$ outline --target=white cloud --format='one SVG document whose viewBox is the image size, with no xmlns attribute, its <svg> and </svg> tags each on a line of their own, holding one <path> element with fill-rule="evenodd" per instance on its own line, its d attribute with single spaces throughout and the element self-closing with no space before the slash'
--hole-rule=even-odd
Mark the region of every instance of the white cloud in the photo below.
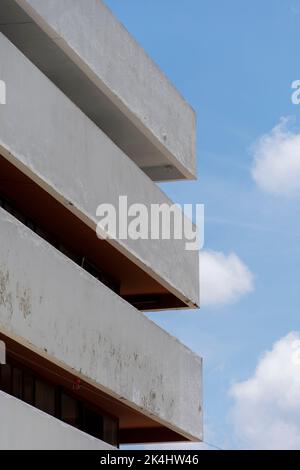
<svg viewBox="0 0 300 470">
<path fill-rule="evenodd" d="M 292 332 L 274 344 L 272 350 L 266 353 L 259 361 L 254 374 L 251 378 L 243 382 L 235 384 L 231 389 L 231 395 L 234 400 L 232 415 L 236 433 L 244 447 L 252 449 L 291 449 L 300 449 L 300 332 Z"/>
<path fill-rule="evenodd" d="M 204 251 L 200 253 L 200 303 L 204 306 L 211 306 L 224 304 L 234 302 L 242 296 L 250 292 L 253 288 L 253 278 L 251 273 L 247 267 L 239 258 L 236 254 L 232 253 L 227 256 L 220 252 L 208 251 Z"/>
<path fill-rule="evenodd" d="M 300 133 L 293 132 L 288 129 L 290 119 L 286 118 L 282 118 L 279 124 L 268 134 L 261 137 L 253 148 L 253 158 L 252 175 L 258 186 L 263 190 L 276 195 L 291 196 L 300 196 Z"/>
</svg>

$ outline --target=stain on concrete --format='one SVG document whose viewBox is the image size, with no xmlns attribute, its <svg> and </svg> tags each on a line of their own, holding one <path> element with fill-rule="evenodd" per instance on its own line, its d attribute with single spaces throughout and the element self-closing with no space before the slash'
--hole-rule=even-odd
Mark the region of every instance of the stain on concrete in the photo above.
<svg viewBox="0 0 300 470">
<path fill-rule="evenodd" d="M 149 394 L 142 396 L 142 398 L 141 400 L 144 408 L 150 410 L 152 411 L 150 412 L 158 413 L 160 409 L 160 407 L 157 398 L 157 394 L 155 390 L 153 389 L 151 389 L 149 393 Z"/>
<path fill-rule="evenodd" d="M 0 269 L 0 306 L 2 306 L 6 307 L 10 319 L 11 319 L 13 314 L 12 295 L 10 291 L 9 290 L 9 285 L 10 275 L 8 270 L 4 270 Z"/>
<path fill-rule="evenodd" d="M 31 290 L 29 289 L 23 289 L 18 297 L 19 303 L 19 307 L 22 314 L 25 320 L 31 315 Z"/>
</svg>

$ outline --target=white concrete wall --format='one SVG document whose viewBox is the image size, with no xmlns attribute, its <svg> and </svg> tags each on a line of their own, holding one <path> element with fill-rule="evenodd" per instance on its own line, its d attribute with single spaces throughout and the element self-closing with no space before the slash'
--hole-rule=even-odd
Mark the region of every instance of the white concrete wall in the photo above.
<svg viewBox="0 0 300 470">
<path fill-rule="evenodd" d="M 194 112 L 165 76 L 104 4 L 99 0 L 15 0 L 73 61 L 109 98 L 136 125 L 147 140 L 152 141 L 174 166 L 178 167 L 186 177 L 196 177 L 196 154 L 195 137 L 196 129 Z M 32 48 L 40 46 L 32 44 Z"/>
<path fill-rule="evenodd" d="M 84 433 L 42 412 L 19 400 L 0 391 L 0 450 L 114 450 L 114 448 L 108 444 Z"/>
<path fill-rule="evenodd" d="M 64 204 L 94 230 L 97 222 L 96 209 L 100 203 L 110 203 L 118 207 L 119 195 L 128 195 L 128 203 L 143 203 L 149 208 L 151 203 L 171 203 L 163 192 L 93 123 L 61 92 L 14 46 L 0 33 L 0 76 L 7 84 L 7 104 L 0 106 L 0 150 L 13 163 Z M 185 240 L 120 240 L 112 243 L 122 252 L 181 299 L 191 306 L 199 305 L 198 260 L 198 252 L 185 251 Z"/>
<path fill-rule="evenodd" d="M 190 439 L 202 439 L 202 381 L 201 377 L 202 365 L 200 358 L 107 288 L 2 209 L 0 209 L 0 329 L 3 333 L 19 338 L 34 347 L 42 354 L 59 362 L 96 386 L 130 406 Z"/>
</svg>

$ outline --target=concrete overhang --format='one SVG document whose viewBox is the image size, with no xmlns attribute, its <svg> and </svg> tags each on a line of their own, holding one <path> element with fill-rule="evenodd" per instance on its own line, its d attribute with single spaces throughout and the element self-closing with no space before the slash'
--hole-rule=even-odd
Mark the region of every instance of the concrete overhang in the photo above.
<svg viewBox="0 0 300 470">
<path fill-rule="evenodd" d="M 195 113 L 143 50 L 100 0 L 0 0 L 0 31 L 4 34 L 45 74 L 152 179 L 164 181 L 182 179 L 194 179 L 196 175 L 196 135 Z"/>
<path fill-rule="evenodd" d="M 17 49 L 5 36 L 0 33 L 0 77 L 7 83 L 7 104 L 0 106 L 0 155 L 21 172 L 15 175 L 1 164 L 3 175 L 8 174 L 7 178 L 0 179 L 1 188 L 24 205 L 27 200 L 30 212 L 40 209 L 39 217 L 44 217 L 44 223 L 51 224 L 53 230 L 67 231 L 73 229 L 73 233 L 69 234 L 69 240 L 78 238 L 78 243 L 91 251 L 92 244 L 95 248 L 91 256 L 112 256 L 112 262 L 109 268 L 120 274 L 124 264 L 124 275 L 121 281 L 121 295 L 129 300 L 140 297 L 141 309 L 145 310 L 144 299 L 152 295 L 163 294 L 165 299 L 157 307 L 153 305 L 148 310 L 194 307 L 199 306 L 199 261 L 198 252 L 185 250 L 186 239 L 154 240 L 111 239 L 104 242 L 97 239 L 96 234 L 97 219 L 96 210 L 99 204 L 107 203 L 118 209 L 120 195 L 127 195 L 129 205 L 141 202 L 151 213 L 151 204 L 173 204 L 151 179 L 146 175 L 70 100 Z M 63 218 L 67 221 L 71 213 L 76 220 L 62 228 Z M 89 237 L 80 239 L 85 227 L 89 229 Z"/>
<path fill-rule="evenodd" d="M 61 375 L 67 383 L 74 383 L 74 377 L 79 377 L 84 385 L 83 393 L 93 396 L 99 406 L 120 419 L 121 443 L 186 440 L 195 441 L 202 440 L 202 360 L 142 314 L 59 252 L 4 210 L 0 208 L 0 231 L 1 235 L 0 254 L 0 339 L 6 343 L 8 355 L 13 353 L 28 361 L 31 367 L 47 369 L 49 374 Z"/>
</svg>

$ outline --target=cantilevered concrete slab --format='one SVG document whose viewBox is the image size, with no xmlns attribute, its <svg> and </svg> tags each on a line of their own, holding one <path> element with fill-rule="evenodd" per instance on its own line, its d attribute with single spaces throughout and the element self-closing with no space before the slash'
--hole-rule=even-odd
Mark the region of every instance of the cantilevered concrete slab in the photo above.
<svg viewBox="0 0 300 470">
<path fill-rule="evenodd" d="M 36 65 L 148 175 L 154 180 L 192 179 L 196 176 L 195 113 L 147 55 L 101 1 L 95 0 L 0 0 L 0 30 Z"/>
<path fill-rule="evenodd" d="M 163 192 L 78 108 L 5 37 L 0 32 L 0 75 L 7 85 L 7 104 L 0 107 L 0 153 L 33 181 L 70 211 L 93 231 L 96 239 L 96 227 L 97 223 L 96 210 L 100 203 L 109 203 L 118 210 L 120 194 L 128 197 L 128 204 L 143 203 L 150 211 L 150 204 L 172 204 Z M 142 240 L 128 240 L 109 240 L 110 245 L 146 273 L 153 280 L 182 302 L 182 307 L 188 306 L 193 308 L 199 305 L 199 283 L 198 252 L 185 250 L 186 240 Z M 21 198 L 26 189 L 20 187 L 16 192 Z M 57 223 L 56 216 L 52 214 L 54 227 Z M 132 279 L 132 284 L 140 284 Z M 173 307 L 167 304 L 163 308 Z M 50 207 L 45 207 L 45 214 Z M 124 295 L 132 293 L 127 290 Z"/>
<path fill-rule="evenodd" d="M 70 373 L 75 375 L 97 390 L 134 411 L 143 422 L 135 428 L 135 419 L 116 414 L 117 404 L 114 408 L 114 413 L 120 420 L 122 442 L 143 442 L 143 431 L 156 423 L 156 427 L 169 430 L 186 440 L 198 440 L 202 438 L 202 415 L 201 376 L 202 364 L 200 358 L 107 288 L 2 209 L 0 209 L 0 340 L 6 336 Z M 159 434 L 155 430 L 154 435 L 158 438 Z"/>
</svg>

